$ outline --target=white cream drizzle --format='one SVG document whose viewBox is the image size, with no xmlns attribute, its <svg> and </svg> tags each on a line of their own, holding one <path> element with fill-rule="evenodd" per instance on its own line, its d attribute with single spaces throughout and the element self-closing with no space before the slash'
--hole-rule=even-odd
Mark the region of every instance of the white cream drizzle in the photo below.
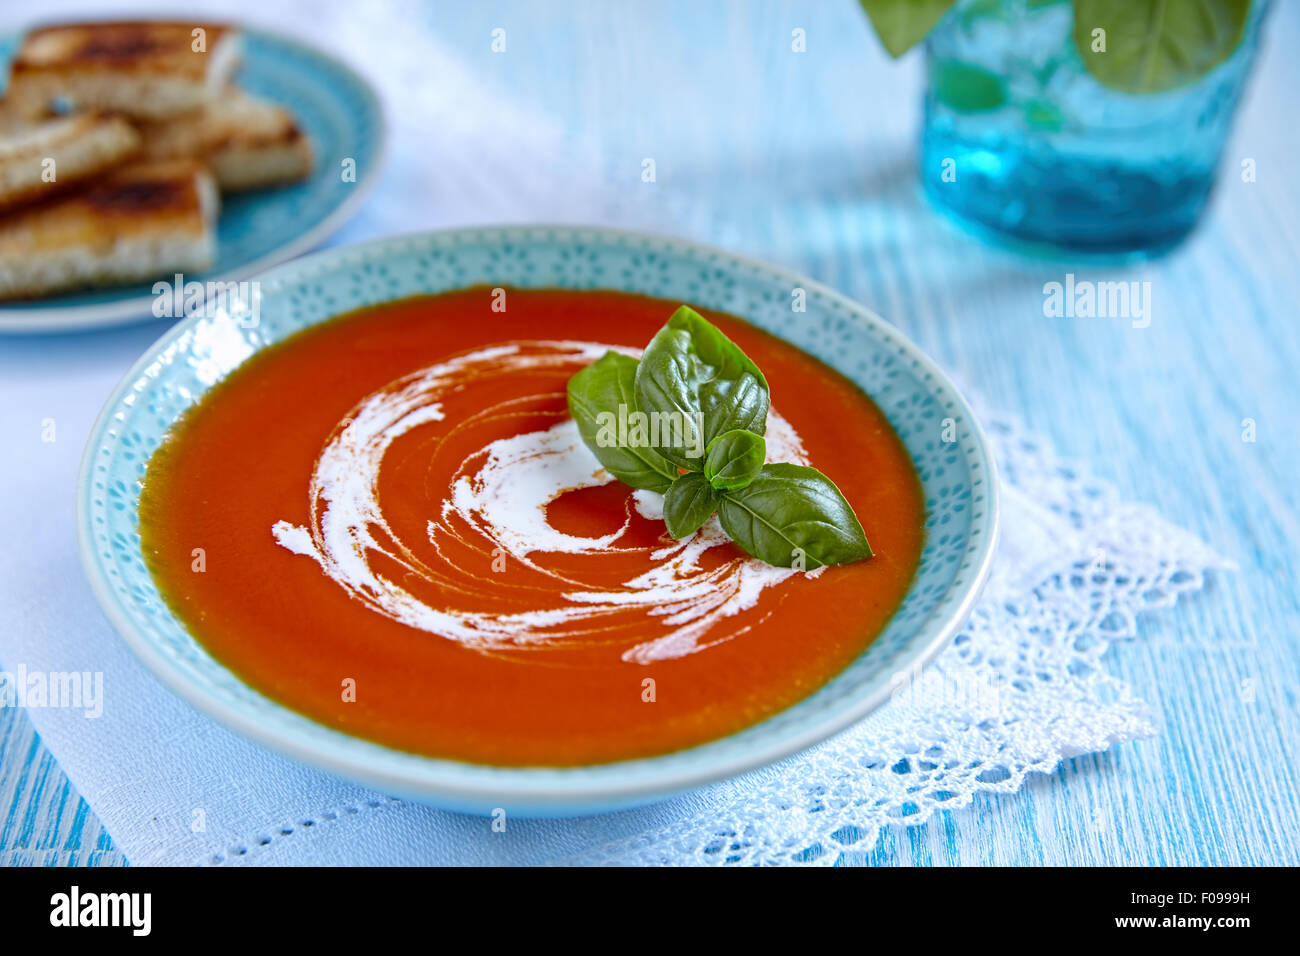
<svg viewBox="0 0 1300 956">
<path fill-rule="evenodd" d="M 677 542 L 664 533 L 660 546 L 647 553 L 652 568 L 614 588 L 559 574 L 539 564 L 538 556 L 559 554 L 589 556 L 595 569 L 603 554 L 634 547 L 620 544 L 631 518 L 610 534 L 589 538 L 562 533 L 547 522 L 547 504 L 568 491 L 604 485 L 614 480 L 581 441 L 575 423 L 567 417 L 551 427 L 491 441 L 459 464 L 439 514 L 429 517 L 427 542 L 405 543 L 398 539 L 379 506 L 378 481 L 383 458 L 393 442 L 413 429 L 443 420 L 443 401 L 448 394 L 515 373 L 549 369 L 581 368 L 612 348 L 636 356 L 636 350 L 578 341 L 533 341 L 473 350 L 400 379 L 364 398 L 332 434 L 317 459 L 309 487 L 310 521 L 306 528 L 281 520 L 271 528 L 276 541 L 288 551 L 313 558 L 331 580 L 375 611 L 395 621 L 485 652 L 570 645 L 583 640 L 607 640 L 611 620 L 635 608 L 660 621 L 664 634 L 626 649 L 623 659 L 644 664 L 684 656 L 745 632 L 714 626 L 755 605 L 763 591 L 798 573 L 746 557 L 730 559 L 706 571 L 700 561 L 706 551 L 729 541 L 714 516 L 698 533 Z M 489 594 L 511 586 L 487 570 L 495 553 L 561 581 L 563 606 L 495 612 L 455 607 L 457 594 Z M 463 539 L 458 526 L 469 526 L 481 540 L 483 574 L 420 559 L 416 551 L 430 543 L 440 556 L 450 536 Z M 771 412 L 766 435 L 768 459 L 808 464 L 798 434 L 776 411 Z M 409 572 L 441 586 L 440 606 L 433 608 L 376 568 L 375 555 L 384 555 Z M 634 508 L 646 519 L 662 519 L 662 495 L 642 490 L 633 493 Z M 476 418 L 507 414 L 524 398 L 486 407 Z"/>
</svg>

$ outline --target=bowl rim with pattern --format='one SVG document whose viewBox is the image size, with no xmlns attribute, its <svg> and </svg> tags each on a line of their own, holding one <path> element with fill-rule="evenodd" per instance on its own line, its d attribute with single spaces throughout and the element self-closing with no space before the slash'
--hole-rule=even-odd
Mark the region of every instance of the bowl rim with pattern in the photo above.
<svg viewBox="0 0 1300 956">
<path fill-rule="evenodd" d="M 252 82 L 251 91 L 279 103 L 287 91 L 273 79 L 290 73 L 312 90 L 317 105 L 327 105 L 334 113 L 334 123 L 313 125 L 309 116 L 294 115 L 312 137 L 316 166 L 307 180 L 224 198 L 217 226 L 217 258 L 211 271 L 185 278 L 220 283 L 244 280 L 320 246 L 358 212 L 381 178 L 387 151 L 387 123 L 379 94 L 363 75 L 339 57 L 292 36 L 245 24 L 237 24 L 244 41 L 243 62 L 235 79 L 242 84 Z M 155 297 L 149 292 L 155 281 L 172 281 L 172 274 L 153 280 L 60 293 L 50 297 L 0 303 L 0 334 L 68 333 L 127 325 L 156 320 L 150 309 Z M 292 206 L 305 188 L 322 197 L 315 204 L 315 223 L 301 229 L 302 212 Z M 0 33 L 0 73 L 22 37 L 22 31 Z M 235 242 L 222 234 L 222 228 L 253 236 L 254 249 L 234 253 L 235 263 L 230 261 Z M 356 162 L 356 182 L 343 183 L 339 171 L 340 156 Z M 273 210 L 283 210 L 281 229 L 266 231 L 265 218 Z M 324 199 L 324 186 L 335 179 L 345 187 L 340 195 Z M 346 133 L 344 137 L 321 135 L 325 128 Z M 240 210 L 233 220 L 227 207 Z"/>
<path fill-rule="evenodd" d="M 576 815 L 638 805 L 742 774 L 812 746 L 870 714 L 953 639 L 968 616 L 989 573 L 997 539 L 998 503 L 994 464 L 977 421 L 952 382 L 898 330 L 851 299 L 795 273 L 695 242 L 599 226 L 487 226 L 412 234 L 326 250 L 275 268 L 261 277 L 261 324 L 241 327 L 229 314 L 195 315 L 175 325 L 150 347 L 111 394 L 93 427 L 82 460 L 76 493 L 79 551 L 94 594 L 128 647 L 169 687 L 201 711 L 244 736 L 289 757 L 400 796 L 455 810 L 488 814 L 498 806 L 519 817 Z M 786 710 L 726 737 L 665 755 L 574 767 L 514 767 L 474 764 L 398 751 L 317 723 L 257 693 L 215 661 L 168 610 L 142 560 L 136 511 L 145 463 L 177 415 L 252 353 L 298 330 L 355 308 L 422 293 L 479 285 L 600 289 L 656 295 L 738 315 L 805 349 L 858 382 L 881 407 L 913 456 L 926 496 L 927 538 L 920 565 L 902 605 L 880 636 L 830 682 Z M 795 328 L 814 339 L 802 343 L 786 325 L 796 290 L 802 290 L 807 313 Z M 861 379 L 872 376 L 881 384 L 876 393 Z M 933 433 L 941 422 L 953 441 Z M 858 353 L 858 370 L 843 368 Z"/>
</svg>

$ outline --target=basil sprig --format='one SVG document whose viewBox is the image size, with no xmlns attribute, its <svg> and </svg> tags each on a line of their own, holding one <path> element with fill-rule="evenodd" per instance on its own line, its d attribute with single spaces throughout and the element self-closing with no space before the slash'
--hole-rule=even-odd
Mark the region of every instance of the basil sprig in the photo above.
<svg viewBox="0 0 1300 956">
<path fill-rule="evenodd" d="M 814 468 L 787 463 L 766 464 L 765 427 L 770 402 L 767 381 L 754 363 L 718 329 L 689 307 L 682 306 L 653 338 L 639 361 L 613 351 L 573 376 L 568 382 L 568 404 L 583 440 L 610 474 L 633 487 L 664 492 L 664 517 L 669 533 L 678 540 L 695 533 L 717 512 L 722 529 L 746 552 L 772 565 L 807 570 L 869 558 L 873 555 L 860 521 L 831 479 Z"/>
</svg>

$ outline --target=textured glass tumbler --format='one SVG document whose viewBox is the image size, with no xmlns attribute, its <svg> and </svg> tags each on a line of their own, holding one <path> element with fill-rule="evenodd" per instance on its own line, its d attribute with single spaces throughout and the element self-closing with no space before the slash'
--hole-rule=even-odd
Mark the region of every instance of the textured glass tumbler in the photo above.
<svg viewBox="0 0 1300 956">
<path fill-rule="evenodd" d="M 1194 84 L 1165 93 L 1134 95 L 1108 89 L 1087 73 L 1073 40 L 1073 7 L 1064 0 L 961 0 L 926 40 L 927 84 L 920 173 L 926 192 L 936 206 L 979 234 L 1040 246 L 1105 255 L 1164 252 L 1192 230 L 1207 204 L 1222 150 L 1255 53 L 1268 1 L 1255 0 L 1240 47 L 1225 61 Z"/>
</svg>

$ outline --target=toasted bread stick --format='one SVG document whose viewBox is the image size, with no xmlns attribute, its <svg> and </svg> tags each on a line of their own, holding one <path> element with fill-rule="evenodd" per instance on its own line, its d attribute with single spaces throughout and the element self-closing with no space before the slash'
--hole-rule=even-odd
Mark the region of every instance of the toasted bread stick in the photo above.
<svg viewBox="0 0 1300 956">
<path fill-rule="evenodd" d="M 219 187 L 224 191 L 240 191 L 296 181 L 311 173 L 313 162 L 312 145 L 289 112 L 279 105 L 258 98 L 232 86 L 200 109 L 168 120 L 140 125 L 146 157 L 158 159 L 193 158 L 207 163 L 213 171 Z"/>
<path fill-rule="evenodd" d="M 231 27 L 212 24 L 151 22 L 113 22 L 55 25 L 28 32 L 13 61 L 7 99 L 28 115 L 38 115 L 57 104 L 84 110 L 104 110 L 150 120 L 161 119 L 198 108 L 225 87 L 238 61 L 239 33 Z"/>
<path fill-rule="evenodd" d="M 0 212 L 26 202 L 51 196 L 121 163 L 139 148 L 142 139 L 131 125 L 120 117 L 83 113 L 28 121 L 0 121 Z"/>
<path fill-rule="evenodd" d="M 215 223 L 220 196 L 208 169 L 192 161 L 130 164 L 95 183 L 37 205 L 25 207 L 0 219 L 0 299 L 37 296 L 92 285 L 121 283 L 172 274 L 202 271 L 211 266 L 215 253 Z"/>
</svg>

